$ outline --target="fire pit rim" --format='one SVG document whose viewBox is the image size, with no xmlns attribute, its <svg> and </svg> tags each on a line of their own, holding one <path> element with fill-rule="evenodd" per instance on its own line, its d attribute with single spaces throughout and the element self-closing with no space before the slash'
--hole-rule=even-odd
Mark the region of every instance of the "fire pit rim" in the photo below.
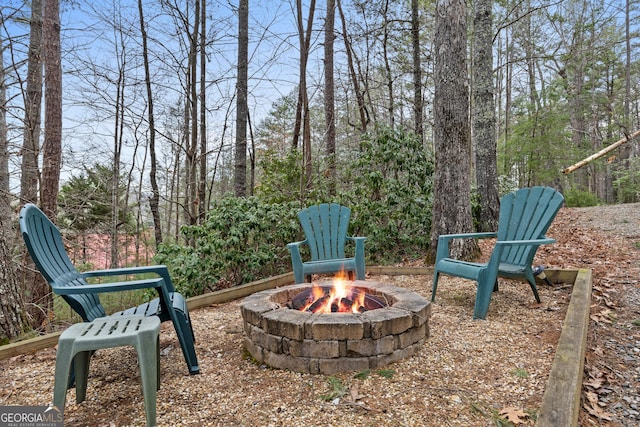
<svg viewBox="0 0 640 427">
<path fill-rule="evenodd" d="M 431 314 L 430 302 L 422 296 L 412 291 L 379 282 L 365 281 L 355 281 L 350 284 L 383 296 L 393 302 L 389 306 L 358 313 L 314 313 L 296 310 L 286 306 L 287 301 L 295 294 L 312 286 L 310 283 L 291 285 L 259 292 L 245 298 L 241 305 L 245 331 L 245 349 L 260 363 L 265 363 L 272 367 L 306 373 L 318 373 L 327 374 L 371 368 L 377 368 L 415 354 L 425 341 L 429 334 L 428 320 Z"/>
</svg>

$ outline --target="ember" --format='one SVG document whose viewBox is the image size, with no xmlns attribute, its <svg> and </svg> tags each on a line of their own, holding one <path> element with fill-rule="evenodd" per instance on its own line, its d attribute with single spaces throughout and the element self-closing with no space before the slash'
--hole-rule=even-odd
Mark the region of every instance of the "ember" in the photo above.
<svg viewBox="0 0 640 427">
<path fill-rule="evenodd" d="M 307 311 L 315 313 L 329 313 L 342 312 L 359 313 L 380 308 L 386 307 L 387 303 L 380 298 L 367 293 L 364 289 L 346 284 L 344 280 L 339 279 L 335 279 L 333 286 L 315 284 L 311 287 L 294 296 L 291 301 L 286 305 L 290 308 L 301 311 Z"/>
</svg>

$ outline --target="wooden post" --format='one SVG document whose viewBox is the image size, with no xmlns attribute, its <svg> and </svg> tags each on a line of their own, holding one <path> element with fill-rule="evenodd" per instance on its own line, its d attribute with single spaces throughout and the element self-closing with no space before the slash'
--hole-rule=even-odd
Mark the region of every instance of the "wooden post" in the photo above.
<svg viewBox="0 0 640 427">
<path fill-rule="evenodd" d="M 563 170 L 563 174 L 568 174 L 596 159 L 602 156 L 615 149 L 624 143 L 636 137 L 640 136 L 640 129 L 629 135 L 608 146 L 602 150 L 592 155 L 569 167 Z"/>
</svg>

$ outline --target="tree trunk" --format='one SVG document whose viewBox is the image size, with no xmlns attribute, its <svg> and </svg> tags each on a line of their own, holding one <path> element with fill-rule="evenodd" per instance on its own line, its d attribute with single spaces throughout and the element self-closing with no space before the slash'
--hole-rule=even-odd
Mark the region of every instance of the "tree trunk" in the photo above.
<svg viewBox="0 0 640 427">
<path fill-rule="evenodd" d="M 44 62 L 45 102 L 45 123 L 43 153 L 42 183 L 40 195 L 41 206 L 46 215 L 55 223 L 57 210 L 57 199 L 59 188 L 61 161 L 62 96 L 61 48 L 60 43 L 60 9 L 59 0 L 47 0 L 44 7 L 43 40 Z M 30 301 L 34 306 L 34 310 L 30 310 L 32 316 L 31 320 L 33 328 L 47 327 L 49 315 L 53 312 L 53 300 L 48 284 L 42 280 L 36 280 L 30 293 Z"/>
<path fill-rule="evenodd" d="M 200 121 L 199 125 L 200 143 L 199 181 L 198 190 L 199 208 L 198 223 L 201 224 L 204 220 L 209 204 L 207 194 L 207 159 L 208 155 L 206 129 L 206 66 L 207 62 L 206 51 L 206 26 L 207 22 L 206 9 L 206 0 L 201 2 L 200 45 Z"/>
<path fill-rule="evenodd" d="M 385 0 L 383 16 L 384 21 L 383 24 L 383 56 L 385 67 L 385 72 L 387 80 L 386 84 L 387 88 L 388 103 L 389 125 L 391 128 L 395 128 L 395 107 L 394 109 L 395 102 L 393 78 L 392 73 L 388 50 L 389 50 L 389 21 L 388 17 L 389 11 L 389 0 Z"/>
<path fill-rule="evenodd" d="M 411 26 L 413 62 L 414 106 L 414 131 L 419 137 L 421 141 L 424 141 L 423 118 L 422 78 L 422 74 L 420 52 L 420 36 L 419 13 L 419 0 L 411 0 L 411 9 L 412 15 Z"/>
<path fill-rule="evenodd" d="M 152 92 L 147 41 L 148 43 L 143 11 L 142 0 L 138 0 L 138 8 L 143 48 L 143 55 L 145 74 L 145 82 L 148 108 L 147 113 L 149 125 L 149 143 L 150 165 L 150 181 L 152 192 L 149 202 L 154 224 L 154 233 L 156 248 L 162 241 L 162 231 L 159 207 L 160 194 L 157 182 L 157 162 L 155 146 L 155 136 L 154 105 Z"/>
<path fill-rule="evenodd" d="M 30 33 L 27 78 L 27 90 L 25 102 L 25 114 L 22 153 L 20 184 L 20 204 L 29 202 L 38 203 L 38 185 L 40 178 L 39 160 L 41 124 L 43 64 L 42 34 L 43 30 L 43 9 L 41 0 L 34 0 L 31 5 Z M 23 247 L 21 270 L 19 276 L 23 287 L 27 288 L 32 286 L 36 289 L 44 289 L 47 285 L 42 277 L 37 271 L 25 247 Z M 31 296 L 32 292 L 29 288 L 23 294 Z M 8 203 L 5 205 L 8 210 L 10 206 Z M 3 214 L 2 218 L 10 218 Z M 38 320 L 43 320 L 39 315 Z"/>
<path fill-rule="evenodd" d="M 300 46 L 300 59 L 298 96 L 293 134 L 292 137 L 292 150 L 298 150 L 300 137 L 302 135 L 302 169 L 300 185 L 300 198 L 302 199 L 306 191 L 311 185 L 311 173 L 312 163 L 310 138 L 309 107 L 306 80 L 306 71 L 312 33 L 314 15 L 315 13 L 315 0 L 311 0 L 309 7 L 306 31 L 305 30 L 302 17 L 302 0 L 296 0 L 297 23 L 297 27 Z"/>
<path fill-rule="evenodd" d="M 433 263 L 439 235 L 449 233 L 461 233 L 473 231 L 470 198 L 470 145 L 469 104 L 467 78 L 466 4 L 464 0 L 438 0 L 436 4 L 436 28 L 434 40 L 434 54 L 435 66 L 434 81 L 435 85 L 434 102 L 434 136 L 435 154 L 434 195 L 431 243 L 427 257 Z M 451 246 L 451 255 L 456 258 L 467 259 L 477 254 L 477 245 L 471 240 L 455 240 Z"/>
<path fill-rule="evenodd" d="M 334 33 L 335 23 L 335 0 L 327 0 L 327 14 L 325 22 L 324 64 L 325 79 L 324 94 L 325 126 L 326 126 L 325 135 L 327 162 L 328 167 L 329 191 L 331 195 L 335 195 L 336 189 L 336 138 L 335 115 L 335 106 L 334 59 L 334 41 L 335 37 Z"/>
<path fill-rule="evenodd" d="M 353 49 L 348 34 L 346 22 L 341 4 L 341 0 L 337 0 L 337 7 L 340 14 L 342 26 L 342 31 L 350 77 L 351 79 L 356 100 L 358 107 L 358 111 L 360 122 L 360 132 L 364 133 L 366 130 L 368 122 L 368 115 L 363 94 L 360 88 L 359 80 L 355 68 L 353 56 Z"/>
<path fill-rule="evenodd" d="M 475 140 L 476 182 L 480 203 L 479 231 L 493 231 L 497 230 L 499 211 L 499 202 L 497 168 L 497 151 L 495 107 L 493 83 L 492 30 L 492 0 L 476 0 L 475 9 L 474 28 L 473 33 L 475 38 L 473 60 L 473 100 L 472 104 L 473 120 L 473 136 Z"/>
<path fill-rule="evenodd" d="M 20 200 L 22 204 L 29 202 L 38 203 L 38 188 L 39 170 L 38 163 L 41 123 L 42 83 L 42 0 L 33 0 L 31 6 L 30 33 L 27 78 L 27 85 L 25 105 L 25 115 L 23 139 L 21 173 Z"/>
<path fill-rule="evenodd" d="M 10 219 L 12 218 L 9 174 L 8 135 L 6 116 L 6 109 L 0 107 L 0 296 L 0 345 L 7 340 L 18 336 L 23 330 L 25 324 L 23 320 L 24 314 L 24 307 L 20 295 L 15 267 L 16 265 L 11 256 L 9 248 L 13 240 L 12 223 Z M 0 37 L 0 105 L 6 105 L 6 98 L 5 73 L 3 57 L 3 39 Z"/>
<path fill-rule="evenodd" d="M 239 0 L 239 6 L 238 10 L 239 18 L 238 43 L 237 85 L 236 89 L 237 93 L 236 143 L 235 150 L 235 179 L 234 190 L 237 197 L 246 197 L 247 146 L 247 124 L 248 108 L 247 104 L 248 78 L 248 0 Z"/>
<path fill-rule="evenodd" d="M 118 62 L 118 77 L 116 81 L 115 118 L 113 137 L 113 155 L 111 171 L 111 221 L 110 232 L 111 236 L 110 259 L 110 268 L 114 269 L 119 267 L 119 245 L 118 230 L 120 213 L 120 180 L 121 158 L 124 129 L 125 93 L 126 78 L 125 74 L 126 64 L 125 44 L 123 42 L 118 50 L 120 55 Z M 116 39 L 115 43 L 119 43 Z"/>
<path fill-rule="evenodd" d="M 0 217 L 0 295 L 3 295 L 0 299 L 0 345 L 6 341 L 19 336 L 24 331 L 26 323 L 25 316 L 24 305 L 19 293 L 18 281 L 14 267 L 15 265 L 11 256 L 7 242 L 7 237 L 12 235 L 10 217 Z M 7 198 L 3 196 L 2 199 Z"/>
</svg>

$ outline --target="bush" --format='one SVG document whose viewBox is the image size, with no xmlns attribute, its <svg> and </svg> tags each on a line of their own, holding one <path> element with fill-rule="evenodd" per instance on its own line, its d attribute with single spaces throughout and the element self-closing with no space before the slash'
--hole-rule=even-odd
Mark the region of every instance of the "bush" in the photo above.
<svg viewBox="0 0 640 427">
<path fill-rule="evenodd" d="M 216 290 L 291 271 L 291 263 L 286 244 L 298 239 L 300 227 L 296 215 L 299 205 L 294 203 L 278 203 L 268 204 L 255 197 L 249 198 L 228 197 L 215 202 L 202 225 L 182 227 L 181 232 L 187 241 L 192 242 L 190 246 L 174 244 L 160 245 L 156 258 L 157 262 L 165 264 L 169 267 L 177 289 L 186 296 L 193 296 Z"/>
<path fill-rule="evenodd" d="M 339 196 L 340 202 L 351 207 L 353 214 L 351 227 L 352 235 L 366 236 L 365 251 L 369 263 L 389 263 L 400 262 L 408 258 L 421 258 L 429 245 L 430 239 L 434 163 L 432 155 L 426 150 L 418 137 L 413 133 L 387 128 L 378 128 L 372 133 L 365 135 L 361 142 L 361 153 L 347 169 L 348 184 L 346 190 Z"/>
<path fill-rule="evenodd" d="M 600 204 L 600 201 L 596 195 L 590 192 L 574 189 L 569 189 L 564 192 L 565 202 L 567 207 L 583 207 L 596 206 Z"/>
</svg>

